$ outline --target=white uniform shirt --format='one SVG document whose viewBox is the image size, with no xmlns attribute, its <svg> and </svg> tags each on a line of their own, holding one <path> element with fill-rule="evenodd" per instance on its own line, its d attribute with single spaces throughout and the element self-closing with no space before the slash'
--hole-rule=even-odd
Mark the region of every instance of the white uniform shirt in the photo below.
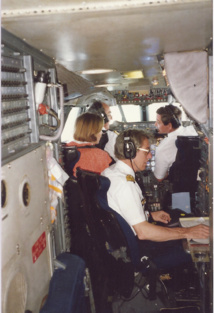
<svg viewBox="0 0 214 313">
<path fill-rule="evenodd" d="M 154 174 L 157 179 L 163 179 L 166 175 L 176 158 L 177 150 L 175 143 L 177 136 L 199 136 L 192 125 L 185 127 L 181 126 L 177 129 L 174 131 L 170 133 L 168 133 L 168 136 L 161 141 L 158 147 L 156 147 L 155 158 L 155 167 Z"/>
<path fill-rule="evenodd" d="M 105 146 L 104 149 L 116 162 L 117 158 L 115 157 L 114 148 L 117 136 L 117 134 L 112 131 L 108 130 L 107 131 L 108 141 Z"/>
<path fill-rule="evenodd" d="M 133 170 L 126 164 L 119 160 L 117 162 L 102 172 L 101 175 L 108 177 L 111 183 L 109 189 L 107 193 L 107 197 L 109 206 L 123 217 L 131 227 L 135 235 L 136 234 L 132 226 L 133 225 L 140 223 L 146 220 L 142 203 L 143 197 L 142 192 L 137 182 L 127 180 L 127 175 L 131 175 L 134 179 L 135 174 Z"/>
</svg>

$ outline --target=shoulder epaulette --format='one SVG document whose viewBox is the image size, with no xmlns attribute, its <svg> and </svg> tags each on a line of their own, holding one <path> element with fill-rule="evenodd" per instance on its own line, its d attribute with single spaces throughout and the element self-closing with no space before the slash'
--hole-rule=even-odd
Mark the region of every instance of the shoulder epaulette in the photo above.
<svg viewBox="0 0 214 313">
<path fill-rule="evenodd" d="M 135 180 L 133 176 L 131 175 L 126 175 L 126 180 L 129 181 L 135 182 Z"/>
<path fill-rule="evenodd" d="M 146 199 L 144 197 L 141 202 L 143 206 L 144 205 L 146 204 Z"/>
</svg>

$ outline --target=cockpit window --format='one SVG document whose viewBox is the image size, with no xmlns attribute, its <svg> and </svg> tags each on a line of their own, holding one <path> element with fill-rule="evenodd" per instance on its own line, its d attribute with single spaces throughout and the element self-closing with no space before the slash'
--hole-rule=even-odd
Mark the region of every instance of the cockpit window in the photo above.
<svg viewBox="0 0 214 313">
<path fill-rule="evenodd" d="M 124 122 L 138 122 L 142 121 L 142 107 L 138 105 L 135 105 L 132 104 L 128 105 L 123 105 L 111 106 L 111 110 L 113 119 L 113 121 Z"/>
<path fill-rule="evenodd" d="M 159 102 L 157 103 L 153 103 L 145 107 L 143 106 L 130 104 L 111 106 L 112 118 L 113 116 L 112 124 L 114 121 L 123 122 L 140 122 L 144 121 L 155 122 L 156 120 L 156 112 L 158 108 L 170 104 L 167 102 Z M 182 121 L 189 121 L 188 117 L 179 103 L 173 103 L 173 105 L 177 106 L 181 109 L 182 113 Z M 144 110 L 147 113 L 143 113 Z"/>
<path fill-rule="evenodd" d="M 61 137 L 61 141 L 64 142 L 68 142 L 72 141 L 74 129 L 74 127 L 76 119 L 81 112 L 81 108 L 79 107 L 75 107 L 71 109 L 68 115 L 63 131 Z"/>
</svg>

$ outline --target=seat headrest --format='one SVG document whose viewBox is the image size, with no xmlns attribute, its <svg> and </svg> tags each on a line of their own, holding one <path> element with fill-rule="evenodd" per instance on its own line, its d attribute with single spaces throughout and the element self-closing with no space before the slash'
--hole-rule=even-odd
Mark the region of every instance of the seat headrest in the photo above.
<svg viewBox="0 0 214 313">
<path fill-rule="evenodd" d="M 108 190 L 110 186 L 110 181 L 107 177 L 100 175 L 99 178 L 100 183 L 100 187 L 99 189 L 101 193 L 107 193 Z"/>
<path fill-rule="evenodd" d="M 73 169 L 76 163 L 79 161 L 80 157 L 80 153 L 75 146 L 64 146 L 66 145 L 62 146 L 63 161 L 65 169 L 65 170 L 68 174 L 68 175 L 72 176 L 73 174 Z"/>
<path fill-rule="evenodd" d="M 175 141 L 176 146 L 178 149 L 191 148 L 199 148 L 200 140 L 198 136 L 178 136 L 176 142 Z"/>
</svg>

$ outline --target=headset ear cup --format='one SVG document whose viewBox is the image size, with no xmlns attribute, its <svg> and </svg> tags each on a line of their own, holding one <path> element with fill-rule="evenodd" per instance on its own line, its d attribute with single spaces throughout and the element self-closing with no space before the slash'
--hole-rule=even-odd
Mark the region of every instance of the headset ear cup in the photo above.
<svg viewBox="0 0 214 313">
<path fill-rule="evenodd" d="M 109 121 L 108 117 L 105 112 L 105 110 L 103 114 L 104 116 L 104 124 L 108 123 Z"/>
<path fill-rule="evenodd" d="M 171 109 L 172 108 L 167 107 L 167 109 L 165 106 L 166 110 L 173 120 L 175 124 L 175 127 L 178 128 L 181 124 L 180 120 L 179 119 L 174 113 Z"/>
<path fill-rule="evenodd" d="M 180 121 L 175 115 L 174 113 L 172 116 L 174 120 L 175 124 L 175 125 L 177 128 L 181 125 Z"/>
<path fill-rule="evenodd" d="M 135 158 L 136 154 L 136 149 L 134 143 L 131 141 L 125 141 L 124 144 L 124 155 L 126 159 L 131 159 Z"/>
<path fill-rule="evenodd" d="M 180 119 L 176 118 L 177 120 L 178 127 L 181 126 L 181 122 Z"/>
<path fill-rule="evenodd" d="M 107 114 L 106 114 L 101 102 L 97 101 L 94 103 L 94 107 L 95 109 L 100 115 L 104 120 L 104 124 L 108 123 L 109 121 Z"/>
</svg>

